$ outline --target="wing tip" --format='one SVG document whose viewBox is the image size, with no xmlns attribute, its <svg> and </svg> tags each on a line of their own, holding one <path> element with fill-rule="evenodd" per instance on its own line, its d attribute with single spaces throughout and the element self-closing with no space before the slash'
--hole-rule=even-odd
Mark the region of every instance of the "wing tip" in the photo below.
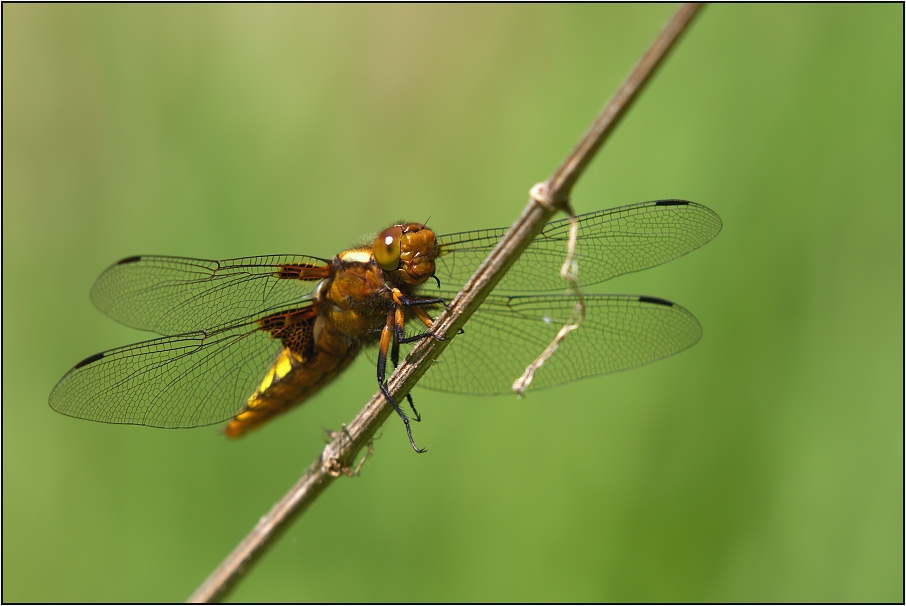
<svg viewBox="0 0 906 606">
<path fill-rule="evenodd" d="M 90 356 L 81 361 L 74 366 L 73 369 L 74 370 L 78 369 L 93 363 L 101 359 L 105 356 L 105 352 L 101 352 Z"/>
<path fill-rule="evenodd" d="M 639 296 L 637 300 L 641 303 L 646 303 L 664 306 L 670 307 L 674 307 L 676 305 L 672 302 L 661 298 L 650 296 Z"/>
</svg>

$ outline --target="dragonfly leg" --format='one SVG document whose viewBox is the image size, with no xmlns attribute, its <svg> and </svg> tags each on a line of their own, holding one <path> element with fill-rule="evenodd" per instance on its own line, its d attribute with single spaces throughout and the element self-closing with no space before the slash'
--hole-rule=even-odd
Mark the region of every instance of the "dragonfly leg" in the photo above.
<svg viewBox="0 0 906 606">
<path fill-rule="evenodd" d="M 428 449 L 422 449 L 417 446 L 412 435 L 409 419 L 392 397 L 383 383 L 380 383 L 379 386 L 381 391 L 385 397 L 391 404 L 404 423 L 410 443 L 415 451 L 420 454 L 426 452 Z"/>
<path fill-rule="evenodd" d="M 390 394 L 385 384 L 386 366 L 387 358 L 391 343 L 393 339 L 396 321 L 396 312 L 391 312 L 388 316 L 387 323 L 382 331 L 378 354 L 377 369 L 377 377 L 379 388 L 381 392 L 392 406 L 404 423 L 410 443 L 415 451 L 419 454 L 427 451 L 423 449 L 418 448 L 414 441 L 411 430 L 409 419 L 397 403 Z"/>
<path fill-rule="evenodd" d="M 394 288 L 392 291 L 392 297 L 395 303 L 408 307 L 420 307 L 441 304 L 446 305 L 446 299 L 438 297 L 430 298 L 410 298 L 405 295 L 398 289 Z"/>
<path fill-rule="evenodd" d="M 420 307 L 422 301 L 420 301 L 415 303 L 415 305 L 410 305 L 413 312 L 429 329 L 431 328 L 434 320 Z M 444 299 L 440 299 L 434 300 L 428 299 L 423 301 L 432 301 L 438 303 L 443 302 L 445 307 L 448 311 L 452 308 L 448 305 L 447 305 Z M 464 330 L 460 328 L 457 334 L 464 334 Z M 439 340 L 446 340 L 443 338 L 434 336 Z M 429 330 L 428 333 L 432 334 Z"/>
<path fill-rule="evenodd" d="M 390 357 L 395 369 L 398 365 L 399 357 L 399 344 L 405 337 L 405 316 L 401 307 L 397 307 L 388 318 L 388 324 L 392 316 L 393 328 L 392 342 L 390 352 Z"/>
<path fill-rule="evenodd" d="M 399 338 L 393 340 L 390 352 L 390 358 L 395 369 L 398 366 L 399 358 Z M 421 421 L 421 417 L 415 407 L 411 393 L 406 395 L 406 398 L 414 414 L 413 421 L 419 422 Z"/>
<path fill-rule="evenodd" d="M 407 337 L 399 340 L 399 344 L 400 343 L 404 344 L 417 341 L 427 337 L 431 337 L 437 340 L 445 340 L 447 339 L 438 336 L 430 331 L 426 331 L 410 337 Z"/>
<path fill-rule="evenodd" d="M 406 398 L 414 415 L 412 420 L 416 422 L 420 422 L 421 418 L 420 414 L 415 407 L 413 399 L 411 394 L 407 393 Z"/>
<path fill-rule="evenodd" d="M 398 366 L 399 360 L 399 342 L 395 339 L 391 347 L 390 359 L 393 365 L 394 369 Z"/>
<path fill-rule="evenodd" d="M 443 298 L 428 299 L 409 299 L 398 289 L 394 288 L 392 292 L 393 301 L 397 305 L 393 313 L 395 334 L 394 335 L 395 344 L 412 342 L 430 336 L 438 340 L 446 340 L 430 331 L 434 321 L 421 307 L 445 302 Z M 428 330 L 418 335 L 411 337 L 405 337 L 405 317 L 404 308 L 409 308 L 416 316 L 420 320 L 428 327 Z"/>
<path fill-rule="evenodd" d="M 399 325 L 399 317 L 397 317 L 397 338 L 393 340 L 393 345 L 390 346 L 390 361 L 393 362 L 393 368 L 399 367 L 400 359 Z M 422 417 L 415 408 L 415 404 L 412 400 L 412 393 L 406 393 L 406 401 L 409 402 L 409 406 L 412 410 L 412 412 L 415 416 L 411 419 L 417 423 L 421 423 Z"/>
</svg>

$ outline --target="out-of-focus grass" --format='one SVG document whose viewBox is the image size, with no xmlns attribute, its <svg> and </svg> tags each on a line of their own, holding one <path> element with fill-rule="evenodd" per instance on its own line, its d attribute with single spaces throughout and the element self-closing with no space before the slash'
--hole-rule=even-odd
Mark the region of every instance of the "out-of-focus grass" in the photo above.
<svg viewBox="0 0 906 606">
<path fill-rule="evenodd" d="M 416 391 L 424 421 L 414 429 L 429 454 L 415 457 L 397 420 L 388 422 L 360 479 L 339 481 L 287 534 L 233 596 L 254 601 L 902 601 L 903 471 L 903 6 L 738 6 L 707 7 L 573 193 L 577 213 L 666 196 L 693 199 L 718 211 L 726 227 L 714 243 L 674 263 L 609 283 L 603 290 L 664 296 L 691 309 L 705 326 L 702 343 L 678 357 L 634 371 L 516 398 L 479 399 Z M 79 422 L 51 412 L 46 396 L 67 369 L 91 353 L 144 338 L 92 310 L 86 292 L 105 266 L 126 255 L 153 253 L 219 258 L 271 253 L 330 255 L 394 220 L 428 220 L 441 232 L 507 225 L 523 205 L 528 188 L 554 169 L 674 9 L 664 6 L 7 5 L 3 7 L 3 427 L 4 599 L 8 601 L 171 601 L 185 598 L 320 451 L 323 428 L 339 428 L 374 393 L 373 370 L 364 359 L 302 409 L 240 442 L 227 442 L 215 429 L 173 432 Z"/>
</svg>

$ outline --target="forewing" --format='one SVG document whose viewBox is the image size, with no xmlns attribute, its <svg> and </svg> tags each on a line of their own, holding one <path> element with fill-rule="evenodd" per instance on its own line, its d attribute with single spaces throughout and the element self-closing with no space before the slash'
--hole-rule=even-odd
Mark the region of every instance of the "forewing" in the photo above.
<svg viewBox="0 0 906 606">
<path fill-rule="evenodd" d="M 630 205 L 577 216 L 579 227 L 576 250 L 579 281 L 582 286 L 592 285 L 621 275 L 642 270 L 662 264 L 694 250 L 714 238 L 722 228 L 718 215 L 701 204 L 678 200 L 661 200 Z M 569 218 L 548 223 L 496 287 L 496 291 L 564 290 L 567 285 L 559 276 L 559 270 L 565 260 L 569 229 Z M 445 287 L 456 287 L 464 283 L 505 234 L 507 228 L 500 228 L 457 233 L 439 236 L 440 252 L 437 262 L 437 276 Z"/>
<path fill-rule="evenodd" d="M 174 335 L 202 330 L 217 330 L 242 320 L 249 320 L 268 315 L 287 307 L 298 307 L 312 298 L 310 294 L 315 283 L 328 275 L 329 261 L 312 257 L 287 255 L 251 257 L 221 261 L 161 256 L 143 256 L 124 259 L 106 270 L 97 280 L 91 290 L 91 299 L 99 309 L 114 319 L 128 326 L 165 335 Z"/>
<path fill-rule="evenodd" d="M 463 334 L 457 335 L 417 385 L 435 390 L 474 395 L 512 394 L 511 385 L 547 346 L 573 313 L 576 298 L 565 295 L 507 296 L 490 295 L 465 325 Z M 625 295 L 585 295 L 586 317 L 581 327 L 568 334 L 550 359 L 536 371 L 530 390 L 541 389 L 580 379 L 629 369 L 671 356 L 694 345 L 701 337 L 701 326 L 692 314 L 678 305 L 657 298 Z"/>
<path fill-rule="evenodd" d="M 109 423 L 144 425 L 165 428 L 188 428 L 218 423 L 237 415 L 284 345 L 254 323 L 239 325 L 206 334 L 202 332 L 158 338 L 111 350 L 87 358 L 63 377 L 50 394 L 50 407 L 67 416 Z"/>
</svg>

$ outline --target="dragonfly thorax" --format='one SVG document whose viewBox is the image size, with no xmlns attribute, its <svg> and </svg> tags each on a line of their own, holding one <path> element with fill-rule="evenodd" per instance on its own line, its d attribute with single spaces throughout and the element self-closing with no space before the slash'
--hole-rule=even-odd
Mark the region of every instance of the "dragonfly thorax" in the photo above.
<svg viewBox="0 0 906 606">
<path fill-rule="evenodd" d="M 315 301 L 318 315 L 323 316 L 333 329 L 349 336 L 352 341 L 375 340 L 381 328 L 385 325 L 388 313 L 395 309 L 392 291 L 396 290 L 406 297 L 414 297 L 416 288 L 434 275 L 437 243 L 434 233 L 420 224 L 408 223 L 394 226 L 380 233 L 373 246 L 361 246 L 341 252 L 331 263 L 331 277 L 325 279 L 318 288 Z M 387 270 L 390 265 L 396 269 Z"/>
</svg>

